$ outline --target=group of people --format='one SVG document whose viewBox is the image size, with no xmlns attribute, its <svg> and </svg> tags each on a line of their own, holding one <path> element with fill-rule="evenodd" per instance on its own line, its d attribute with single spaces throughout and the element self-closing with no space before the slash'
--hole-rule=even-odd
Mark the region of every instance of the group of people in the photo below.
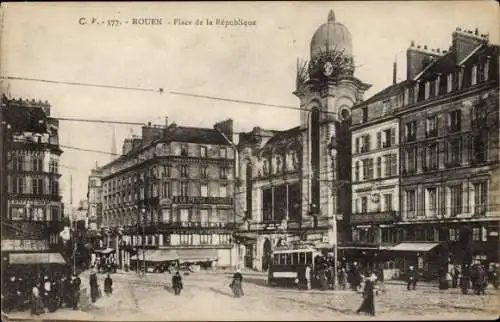
<svg viewBox="0 0 500 322">
<path fill-rule="evenodd" d="M 484 295 L 489 282 L 492 282 L 493 287 L 498 290 L 498 269 L 496 265 L 491 267 L 490 268 L 489 272 L 485 265 L 477 264 L 471 265 L 465 264 L 461 271 L 459 267 L 455 267 L 453 276 L 452 277 L 452 286 L 456 287 L 459 285 L 463 294 L 469 294 L 469 289 L 473 289 L 473 294 L 478 295 Z"/>
<path fill-rule="evenodd" d="M 98 281 L 97 275 L 97 271 L 93 267 L 90 272 L 89 282 L 90 286 L 90 295 L 92 303 L 95 303 L 100 296 L 101 298 L 101 290 Z M 107 296 L 111 295 L 113 291 L 113 281 L 111 277 L 110 273 L 108 273 L 107 276 L 104 281 L 104 291 Z"/>
<path fill-rule="evenodd" d="M 229 286 L 231 289 L 235 298 L 240 298 L 238 297 L 244 296 L 243 287 L 242 288 L 243 277 L 239 269 L 234 274 L 232 278 L 232 281 Z M 181 291 L 183 288 L 183 284 L 182 277 L 179 272 L 178 270 L 172 277 L 172 286 L 174 290 L 174 294 L 176 295 L 180 295 Z"/>
<path fill-rule="evenodd" d="M 116 259 L 114 254 L 107 256 L 104 255 L 98 256 L 96 258 L 93 266 L 97 269 L 98 272 L 113 273 L 111 272 L 115 273 L 118 267 Z"/>
<path fill-rule="evenodd" d="M 78 307 L 80 296 L 80 290 L 81 280 L 77 275 L 54 273 L 56 274 L 41 274 L 25 276 L 18 274 L 11 274 L 5 286 L 4 303 L 4 308 L 6 312 L 16 309 L 20 311 L 24 311 L 31 305 L 31 315 L 39 315 L 47 311 L 53 312 L 64 306 L 72 308 L 76 310 Z"/>
</svg>

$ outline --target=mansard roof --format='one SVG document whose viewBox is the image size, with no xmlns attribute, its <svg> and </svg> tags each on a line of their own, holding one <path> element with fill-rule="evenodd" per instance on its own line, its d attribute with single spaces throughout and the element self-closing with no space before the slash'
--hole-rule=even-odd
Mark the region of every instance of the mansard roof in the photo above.
<svg viewBox="0 0 500 322">
<path fill-rule="evenodd" d="M 231 145 L 228 141 L 219 131 L 215 129 L 205 128 L 191 127 L 181 126 L 175 126 L 167 129 L 162 142 L 176 142 L 193 143 L 202 144 L 225 145 Z"/>
</svg>

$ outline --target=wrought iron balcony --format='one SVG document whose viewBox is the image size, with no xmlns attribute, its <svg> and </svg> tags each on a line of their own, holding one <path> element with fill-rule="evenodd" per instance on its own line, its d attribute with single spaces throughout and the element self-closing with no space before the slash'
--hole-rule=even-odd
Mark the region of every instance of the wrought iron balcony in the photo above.
<svg viewBox="0 0 500 322">
<path fill-rule="evenodd" d="M 395 222 L 400 220 L 400 216 L 398 212 L 394 211 L 379 211 L 377 212 L 355 213 L 351 214 L 350 220 L 351 224 L 361 224 L 378 223 L 382 223 Z"/>
<path fill-rule="evenodd" d="M 198 196 L 194 197 L 190 196 L 173 196 L 172 199 L 172 203 L 181 204 L 204 204 L 215 205 L 219 204 L 226 205 L 232 205 L 233 203 L 233 198 L 229 197 L 202 197 Z"/>
</svg>

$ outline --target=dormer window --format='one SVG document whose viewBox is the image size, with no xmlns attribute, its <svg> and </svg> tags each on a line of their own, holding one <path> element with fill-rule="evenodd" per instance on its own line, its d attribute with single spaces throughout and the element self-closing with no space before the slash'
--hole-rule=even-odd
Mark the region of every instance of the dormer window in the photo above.
<svg viewBox="0 0 500 322">
<path fill-rule="evenodd" d="M 188 146 L 187 144 L 183 144 L 182 143 L 180 152 L 181 156 L 188 156 Z"/>
<path fill-rule="evenodd" d="M 486 82 L 489 78 L 489 71 L 490 59 L 488 56 L 484 65 L 484 72 L 483 70 L 484 75 L 484 79 Z"/>
<path fill-rule="evenodd" d="M 430 82 L 428 81 L 426 82 L 425 83 L 425 94 L 424 99 L 428 99 L 430 95 Z"/>
<path fill-rule="evenodd" d="M 405 88 L 404 93 L 403 103 L 405 106 L 408 105 L 409 101 L 409 89 L 407 88 Z"/>
<path fill-rule="evenodd" d="M 451 73 L 447 75 L 447 93 L 450 93 L 452 90 L 452 88 L 453 74 Z"/>
<path fill-rule="evenodd" d="M 478 71 L 477 65 L 473 65 L 472 67 L 471 74 L 471 85 L 476 85 L 477 83 L 477 69 Z"/>
</svg>

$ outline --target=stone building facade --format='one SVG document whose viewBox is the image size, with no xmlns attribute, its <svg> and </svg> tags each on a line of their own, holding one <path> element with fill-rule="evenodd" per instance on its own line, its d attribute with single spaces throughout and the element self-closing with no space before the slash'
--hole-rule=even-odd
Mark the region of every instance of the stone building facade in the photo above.
<svg viewBox="0 0 500 322">
<path fill-rule="evenodd" d="M 232 143 L 233 130 L 232 119 L 215 124 L 213 129 L 178 126 L 174 123 L 162 126 L 149 124 L 142 129 L 142 138 L 134 137 L 125 140 L 123 146 L 123 156 L 102 167 L 103 225 L 104 231 L 111 231 L 112 246 L 117 249 L 121 264 L 129 264 L 131 250 L 141 248 L 155 249 L 171 255 L 174 250 L 182 260 L 202 262 L 211 262 L 215 265 L 224 266 L 234 265 L 237 260 L 237 252 L 232 243 L 232 232 L 239 219 L 235 216 L 233 198 L 234 188 L 235 152 Z"/>
<path fill-rule="evenodd" d="M 50 117 L 50 103 L 32 100 L 12 99 L 2 96 L 1 102 L 2 152 L 2 183 L 4 184 L 2 196 L 2 254 L 3 260 L 12 265 L 30 263 L 46 264 L 51 258 L 59 263 L 64 265 L 64 260 L 60 254 L 61 248 L 59 234 L 63 226 L 63 208 L 59 186 L 59 182 L 61 175 L 59 171 L 59 161 L 62 151 L 59 146 L 58 120 Z M 52 254 L 41 258 L 33 253 L 43 253 Z"/>
</svg>

